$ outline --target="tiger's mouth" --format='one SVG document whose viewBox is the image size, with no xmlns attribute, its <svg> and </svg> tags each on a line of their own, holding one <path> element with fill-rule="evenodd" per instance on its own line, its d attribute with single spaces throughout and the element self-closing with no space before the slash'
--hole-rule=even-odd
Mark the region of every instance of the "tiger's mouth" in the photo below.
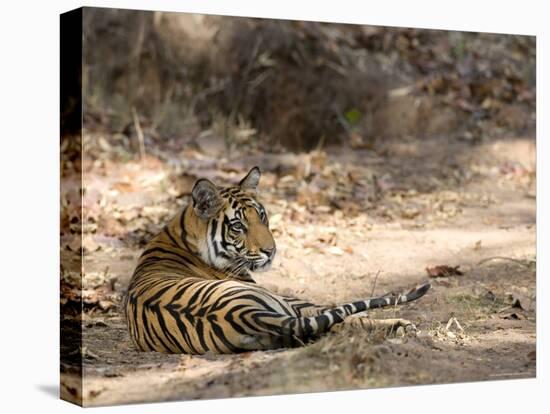
<svg viewBox="0 0 550 414">
<path fill-rule="evenodd" d="M 258 272 L 262 272 L 266 271 L 270 269 L 272 264 L 272 260 L 273 259 L 269 258 L 265 260 L 263 260 L 263 263 L 257 264 L 254 261 L 251 265 L 251 266 L 250 270 L 253 271 Z"/>
<path fill-rule="evenodd" d="M 253 272 L 262 272 L 266 271 L 270 269 L 273 261 L 273 256 L 269 257 L 263 257 L 251 259 L 248 260 L 248 269 Z"/>
<path fill-rule="evenodd" d="M 225 267 L 230 273 L 239 274 L 245 274 L 248 272 L 262 272 L 266 271 L 270 269 L 273 261 L 273 257 L 269 258 L 245 258 L 241 257 L 230 265 Z"/>
<path fill-rule="evenodd" d="M 230 272 L 237 274 L 249 272 L 262 272 L 266 271 L 270 269 L 272 264 L 275 257 L 275 249 L 271 249 L 268 253 L 262 252 L 262 254 L 246 255 L 242 255 L 235 258 L 230 265 L 225 268 L 230 269 Z"/>
</svg>

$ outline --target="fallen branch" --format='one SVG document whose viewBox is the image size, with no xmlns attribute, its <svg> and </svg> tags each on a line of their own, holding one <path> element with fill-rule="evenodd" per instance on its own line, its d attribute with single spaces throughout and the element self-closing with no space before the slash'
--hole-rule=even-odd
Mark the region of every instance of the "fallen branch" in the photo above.
<svg viewBox="0 0 550 414">
<path fill-rule="evenodd" d="M 510 261 L 525 267 L 529 267 L 529 265 L 525 264 L 523 261 L 516 259 L 508 257 L 500 256 L 496 256 L 492 257 L 486 258 L 477 263 L 477 267 L 487 262 L 494 260 L 505 260 Z M 530 261 L 531 263 L 535 263 L 537 261 L 528 259 L 524 261 Z"/>
</svg>

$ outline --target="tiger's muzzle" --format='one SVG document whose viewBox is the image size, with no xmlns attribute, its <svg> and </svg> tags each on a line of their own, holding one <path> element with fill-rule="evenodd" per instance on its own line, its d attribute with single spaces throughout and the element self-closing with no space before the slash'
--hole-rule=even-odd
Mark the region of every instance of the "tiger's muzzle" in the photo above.
<svg viewBox="0 0 550 414">
<path fill-rule="evenodd" d="M 260 249 L 260 258 L 255 260 L 251 261 L 251 265 L 250 270 L 253 271 L 258 271 L 260 272 L 269 270 L 274 259 L 276 252 L 276 247 L 274 246 L 271 248 L 264 249 L 264 248 Z"/>
</svg>

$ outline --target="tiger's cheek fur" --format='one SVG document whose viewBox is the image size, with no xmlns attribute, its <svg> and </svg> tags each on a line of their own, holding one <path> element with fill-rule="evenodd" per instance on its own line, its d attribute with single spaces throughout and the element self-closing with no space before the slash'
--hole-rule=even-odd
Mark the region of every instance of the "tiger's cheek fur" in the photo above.
<svg viewBox="0 0 550 414">
<path fill-rule="evenodd" d="M 273 251 L 275 248 L 275 242 L 271 232 L 267 224 L 261 221 L 259 214 L 255 209 L 249 209 L 247 212 L 249 227 L 247 234 L 246 245 L 248 251 L 254 255 L 260 255 L 267 251 Z"/>
<path fill-rule="evenodd" d="M 252 227 L 250 231 L 245 243 L 247 250 L 253 255 L 257 255 L 262 253 L 262 251 L 270 251 L 275 247 L 275 243 L 273 238 L 270 232 L 264 224 L 258 224 Z"/>
</svg>

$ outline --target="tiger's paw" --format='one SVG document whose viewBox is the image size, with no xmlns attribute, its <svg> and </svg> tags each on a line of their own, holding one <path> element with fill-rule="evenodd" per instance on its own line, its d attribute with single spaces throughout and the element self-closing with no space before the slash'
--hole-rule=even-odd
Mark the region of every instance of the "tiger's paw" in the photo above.
<svg viewBox="0 0 550 414">
<path fill-rule="evenodd" d="M 402 337 L 407 336 L 412 337 L 416 336 L 417 332 L 417 328 L 414 324 L 407 320 L 401 319 L 396 329 L 395 330 L 395 335 L 398 337 Z"/>
<path fill-rule="evenodd" d="M 372 319 L 365 314 L 367 313 L 360 313 L 347 317 L 342 323 L 334 325 L 330 330 L 333 332 L 338 332 L 346 327 L 353 327 L 353 329 L 359 329 L 369 331 L 381 331 L 385 333 L 385 335 L 394 335 L 399 337 L 410 336 L 416 336 L 417 329 L 415 325 L 408 320 L 399 318 L 391 319 Z"/>
</svg>

